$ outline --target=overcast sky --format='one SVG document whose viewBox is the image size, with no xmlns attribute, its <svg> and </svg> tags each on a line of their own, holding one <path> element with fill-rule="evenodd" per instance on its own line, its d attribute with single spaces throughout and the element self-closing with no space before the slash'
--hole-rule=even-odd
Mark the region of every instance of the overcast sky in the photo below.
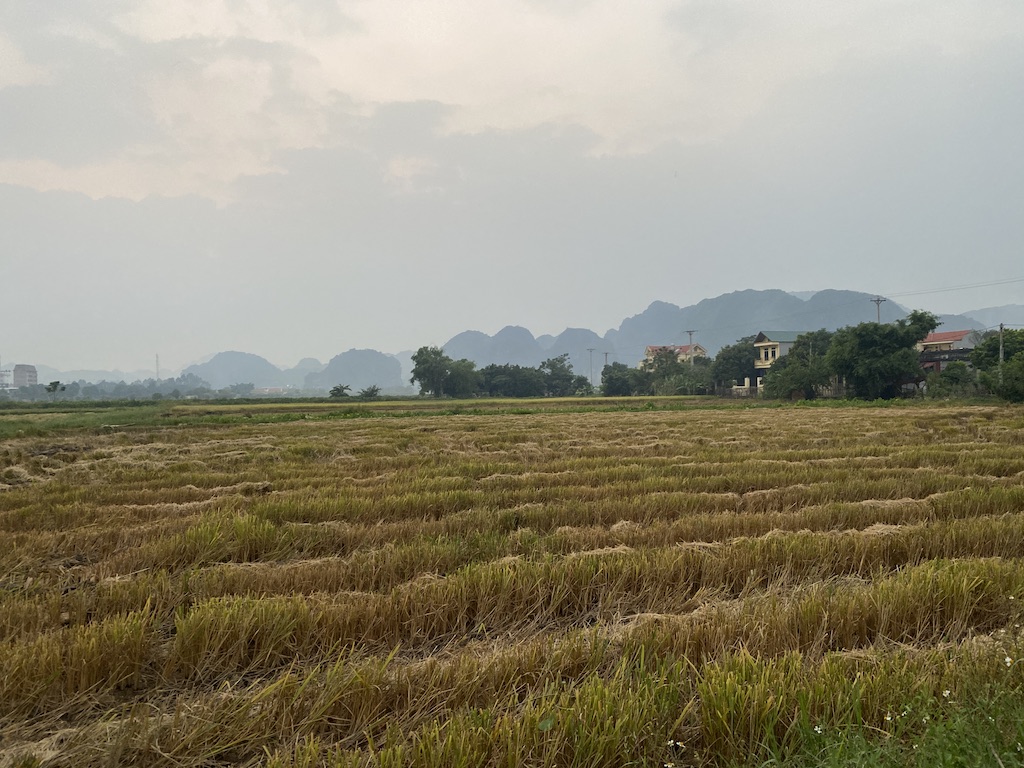
<svg viewBox="0 0 1024 768">
<path fill-rule="evenodd" d="M 657 299 L 684 305 L 742 288 L 849 289 L 888 294 L 906 305 L 948 312 L 1024 301 L 1024 67 L 1024 4 L 1017 0 L 736 1 L 436 0 L 56 0 L 0 3 L 0 359 L 64 368 L 152 368 L 155 353 L 169 370 L 227 348 L 257 353 L 286 366 L 307 355 L 325 359 L 352 347 L 395 351 L 442 343 L 461 330 L 523 325 L 538 335 L 574 326 L 604 332 Z M 909 293 L 997 282 L 943 293 Z"/>
</svg>

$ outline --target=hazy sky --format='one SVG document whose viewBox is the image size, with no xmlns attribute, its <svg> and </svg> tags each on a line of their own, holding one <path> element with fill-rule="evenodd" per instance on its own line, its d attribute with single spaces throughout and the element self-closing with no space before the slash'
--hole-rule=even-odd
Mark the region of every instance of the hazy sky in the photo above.
<svg viewBox="0 0 1024 768">
<path fill-rule="evenodd" d="M 226 348 L 254 352 L 282 365 L 365 346 L 392 352 L 442 342 L 461 330 L 523 325 L 538 334 L 585 326 L 601 333 L 658 299 L 682 305 L 742 288 L 843 288 L 888 294 L 904 304 L 946 312 L 1024 301 L 1024 67 L 1024 4 L 1017 0 L 772 1 L 432 0 L 57 0 L 0 5 L 0 359 L 65 368 L 152 368 L 155 353 L 168 370 Z M 940 293 L 908 294 L 981 283 L 1001 284 Z"/>
</svg>

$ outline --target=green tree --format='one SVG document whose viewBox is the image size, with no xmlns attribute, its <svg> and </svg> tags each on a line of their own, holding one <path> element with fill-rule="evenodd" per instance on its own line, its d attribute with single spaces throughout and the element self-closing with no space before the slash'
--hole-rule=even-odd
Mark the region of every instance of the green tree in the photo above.
<svg viewBox="0 0 1024 768">
<path fill-rule="evenodd" d="M 753 342 L 755 336 L 747 336 L 739 340 L 734 344 L 723 347 L 715 357 L 711 370 L 712 379 L 716 387 L 730 387 L 734 385 L 742 385 L 747 378 L 754 379 L 756 374 L 754 366 L 756 351 Z"/>
<path fill-rule="evenodd" d="M 576 375 L 573 380 L 572 387 L 572 394 L 575 396 L 584 396 L 588 397 L 594 395 L 594 388 L 587 376 L 581 375 Z"/>
<path fill-rule="evenodd" d="M 955 398 L 972 397 L 980 393 L 980 387 L 975 378 L 974 374 L 964 362 L 951 362 L 941 372 L 929 374 L 926 380 L 926 393 L 929 398 Z"/>
<path fill-rule="evenodd" d="M 655 353 L 654 357 L 641 363 L 641 368 L 647 375 L 647 386 L 652 394 L 663 395 L 705 394 L 711 390 L 711 373 L 712 361 L 705 357 L 698 357 L 690 361 L 680 361 L 675 351 L 669 348 L 662 348 Z"/>
<path fill-rule="evenodd" d="M 1024 402 L 1024 351 L 1016 353 L 1010 360 L 1004 362 L 1002 376 L 1002 383 L 995 382 L 994 391 L 1002 398 L 1014 402 Z"/>
<path fill-rule="evenodd" d="M 51 381 L 49 384 L 45 385 L 45 391 L 51 396 L 51 400 L 56 400 L 57 393 L 65 391 L 66 387 L 59 381 Z"/>
<path fill-rule="evenodd" d="M 358 392 L 358 396 L 363 399 L 375 399 L 380 395 L 381 389 L 378 385 L 372 385 L 363 389 Z"/>
<path fill-rule="evenodd" d="M 602 395 L 607 396 L 647 395 L 652 394 L 650 373 L 642 369 L 632 368 L 620 362 L 614 362 L 604 367 L 601 374 L 602 388 Z"/>
<path fill-rule="evenodd" d="M 470 397 L 478 393 L 480 385 L 480 375 L 472 361 L 464 359 L 453 360 L 445 354 L 440 347 L 424 347 L 418 349 L 412 357 L 414 365 L 410 383 L 419 382 L 421 391 L 436 397 L 448 396 L 453 397 Z"/>
<path fill-rule="evenodd" d="M 466 359 L 451 361 L 443 387 L 444 392 L 453 398 L 467 398 L 478 394 L 480 386 L 480 372 L 476 370 L 475 363 Z"/>
<path fill-rule="evenodd" d="M 704 395 L 710 393 L 713 387 L 712 382 L 712 361 L 705 357 L 697 357 L 692 362 L 682 363 L 676 368 L 674 373 L 661 379 L 656 378 L 653 387 L 655 394 L 678 395 Z"/>
<path fill-rule="evenodd" d="M 984 334 L 982 341 L 975 347 L 971 354 L 971 363 L 977 370 L 992 371 L 998 367 L 999 355 L 999 331 L 992 331 Z M 1024 351 L 1024 329 L 1004 329 L 1003 334 L 1004 361 L 1008 361 L 1019 353 Z"/>
<path fill-rule="evenodd" d="M 412 355 L 413 367 L 410 383 L 418 383 L 422 392 L 438 397 L 445 395 L 444 386 L 452 361 L 441 348 L 424 346 L 420 348 Z"/>
<path fill-rule="evenodd" d="M 480 386 L 484 394 L 494 397 L 542 397 L 545 393 L 545 377 L 542 371 L 537 368 L 524 367 L 519 365 L 505 364 L 501 365 L 491 364 L 479 371 Z"/>
<path fill-rule="evenodd" d="M 631 369 L 623 363 L 614 362 L 603 367 L 601 375 L 601 386 L 602 394 L 606 396 L 627 396 L 632 394 Z"/>
<path fill-rule="evenodd" d="M 330 391 L 330 397 L 337 398 L 348 397 L 351 389 L 350 385 L 340 384 L 336 384 Z"/>
<path fill-rule="evenodd" d="M 573 395 L 575 391 L 575 375 L 567 353 L 543 361 L 538 368 L 544 376 L 545 388 L 545 394 L 554 397 L 564 397 Z"/>
<path fill-rule="evenodd" d="M 679 374 L 688 363 L 681 362 L 673 349 L 664 346 L 656 352 L 653 358 L 645 359 L 641 364 L 642 369 L 651 373 L 654 380 L 658 381 L 670 378 Z"/>
<path fill-rule="evenodd" d="M 826 360 L 831 372 L 844 378 L 850 394 L 861 399 L 889 399 L 899 395 L 903 384 L 919 380 L 922 376 L 918 351 L 914 346 L 938 326 L 938 320 L 932 313 L 915 310 L 906 318 L 890 324 L 864 323 L 839 329 L 833 336 Z"/>
<path fill-rule="evenodd" d="M 815 399 L 820 389 L 828 386 L 832 377 L 832 373 L 826 362 L 825 357 L 831 344 L 833 334 L 824 329 L 799 335 L 788 353 L 772 365 L 764 378 L 765 394 L 769 397 L 783 399 Z"/>
</svg>

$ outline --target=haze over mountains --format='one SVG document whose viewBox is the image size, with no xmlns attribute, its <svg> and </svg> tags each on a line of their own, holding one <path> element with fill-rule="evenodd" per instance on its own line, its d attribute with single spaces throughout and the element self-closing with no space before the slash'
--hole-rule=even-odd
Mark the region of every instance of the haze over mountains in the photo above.
<svg viewBox="0 0 1024 768">
<path fill-rule="evenodd" d="M 545 335 L 536 337 L 524 327 L 507 326 L 493 335 L 474 330 L 462 331 L 441 346 L 454 359 L 467 358 L 481 367 L 491 364 L 512 364 L 533 367 L 554 356 L 567 353 L 576 373 L 599 379 L 605 361 L 637 365 L 648 344 L 689 344 L 690 334 L 713 356 L 724 346 L 762 330 L 808 331 L 823 328 L 830 330 L 867 321 L 892 322 L 905 316 L 908 309 L 889 299 L 876 308 L 871 294 L 840 290 L 825 290 L 810 294 L 793 294 L 780 290 L 743 290 L 704 300 L 684 308 L 657 300 L 641 313 L 624 319 L 618 328 L 608 330 L 603 336 L 586 328 L 568 328 L 557 336 Z M 244 382 L 262 388 L 325 390 L 338 383 L 346 383 L 356 391 L 376 384 L 386 393 L 410 392 L 411 350 L 390 355 L 376 350 L 352 349 L 337 355 L 325 364 L 313 358 L 305 358 L 292 368 L 279 368 L 258 355 L 237 351 L 219 352 L 204 362 L 186 367 L 181 373 L 196 375 L 217 389 Z M 940 315 L 941 330 L 988 329 L 1000 322 L 1024 326 L 1024 305 L 1011 305 L 977 310 L 960 315 Z M 67 381 L 132 380 L 153 377 L 153 371 L 62 371 L 38 365 L 40 381 L 58 379 Z M 436 344 L 426 338 L 421 345 Z"/>
</svg>

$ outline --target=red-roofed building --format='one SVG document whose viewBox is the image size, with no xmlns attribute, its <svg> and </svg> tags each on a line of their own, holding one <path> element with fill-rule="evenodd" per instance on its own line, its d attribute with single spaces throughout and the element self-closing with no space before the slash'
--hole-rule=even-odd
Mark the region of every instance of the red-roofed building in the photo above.
<svg viewBox="0 0 1024 768">
<path fill-rule="evenodd" d="M 974 345 L 969 338 L 975 331 L 967 330 L 959 331 L 935 332 L 929 334 L 925 339 L 918 343 L 917 347 L 920 352 L 927 352 L 960 349 L 972 349 Z"/>
<path fill-rule="evenodd" d="M 940 372 L 951 363 L 960 361 L 970 366 L 970 354 L 975 344 L 976 332 L 969 330 L 934 332 L 930 334 L 917 344 L 922 368 L 927 372 Z"/>
</svg>

